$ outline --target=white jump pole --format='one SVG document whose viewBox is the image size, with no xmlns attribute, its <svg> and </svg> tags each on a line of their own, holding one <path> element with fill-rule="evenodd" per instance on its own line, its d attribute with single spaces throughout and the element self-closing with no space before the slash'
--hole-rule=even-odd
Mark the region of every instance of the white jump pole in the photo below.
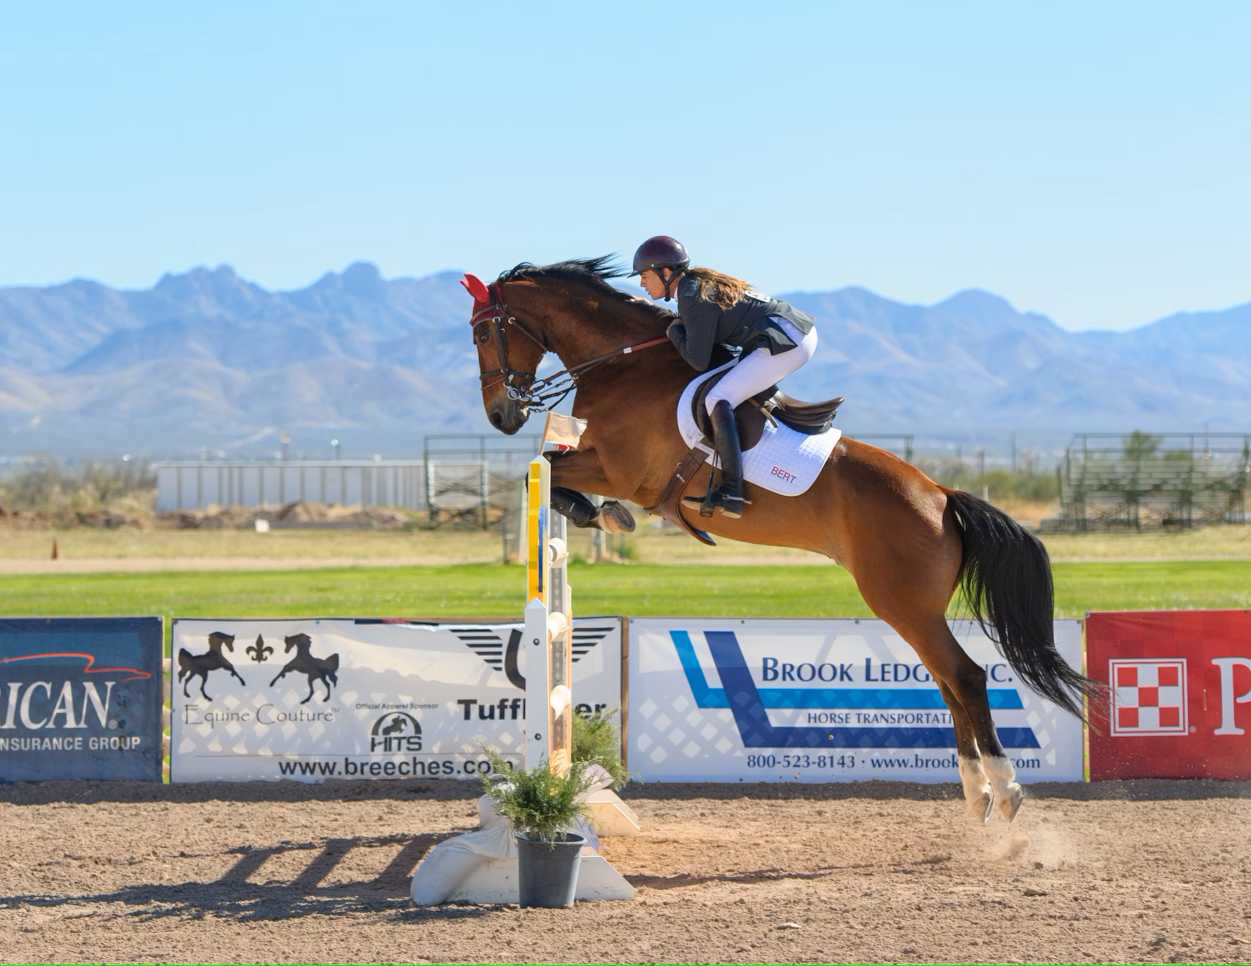
<svg viewBox="0 0 1251 966">
<path fill-rule="evenodd" d="M 573 662 L 571 592 L 567 576 L 568 554 L 565 517 L 550 511 L 550 462 L 541 455 L 529 464 L 527 494 L 527 588 L 523 639 L 526 643 L 526 730 L 525 765 L 528 770 L 546 761 L 554 774 L 567 774 L 571 763 L 573 714 L 572 687 Z"/>
</svg>

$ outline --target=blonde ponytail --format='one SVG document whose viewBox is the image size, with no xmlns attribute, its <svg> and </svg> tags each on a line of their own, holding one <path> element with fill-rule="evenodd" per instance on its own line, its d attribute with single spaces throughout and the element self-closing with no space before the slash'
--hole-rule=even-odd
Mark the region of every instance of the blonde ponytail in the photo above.
<svg viewBox="0 0 1251 966">
<path fill-rule="evenodd" d="M 700 297 L 723 308 L 729 308 L 741 300 L 751 287 L 745 280 L 708 268 L 694 267 L 686 270 L 685 274 L 698 282 Z"/>
</svg>

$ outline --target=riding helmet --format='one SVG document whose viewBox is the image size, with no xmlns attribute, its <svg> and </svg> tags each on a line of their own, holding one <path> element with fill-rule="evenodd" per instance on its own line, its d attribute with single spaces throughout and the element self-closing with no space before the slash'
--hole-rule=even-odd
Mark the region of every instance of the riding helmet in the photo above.
<svg viewBox="0 0 1251 966">
<path fill-rule="evenodd" d="M 638 275 L 649 269 L 669 268 L 677 270 L 684 270 L 689 266 L 690 260 L 685 247 L 675 238 L 665 235 L 658 235 L 648 239 L 639 246 L 634 255 L 632 275 Z"/>
</svg>

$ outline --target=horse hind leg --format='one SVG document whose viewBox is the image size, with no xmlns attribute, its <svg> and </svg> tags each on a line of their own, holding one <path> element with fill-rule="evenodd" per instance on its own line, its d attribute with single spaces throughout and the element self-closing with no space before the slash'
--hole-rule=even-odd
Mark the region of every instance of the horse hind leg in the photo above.
<svg viewBox="0 0 1251 966">
<path fill-rule="evenodd" d="M 300 702 L 302 704 L 307 703 L 314 695 L 313 685 L 314 681 L 314 677 L 311 674 L 308 678 L 308 682 L 309 692 L 305 699 Z"/>
<path fill-rule="evenodd" d="M 207 694 L 205 689 L 207 681 L 208 672 L 207 671 L 200 673 L 201 681 L 200 689 L 203 696 L 206 700 L 211 701 L 213 700 Z"/>
<path fill-rule="evenodd" d="M 960 775 L 970 813 L 979 809 L 984 820 L 994 808 L 1008 821 L 1013 821 L 1025 797 L 997 735 L 989 707 L 985 670 L 968 656 L 950 631 L 944 615 L 940 612 L 926 617 L 914 615 L 912 620 L 898 613 L 883 616 L 914 649 L 941 688 L 945 688 L 944 697 L 951 709 L 957 740 Z M 983 797 L 988 782 L 991 798 L 989 802 Z M 955 713 L 958 706 L 964 715 Z"/>
<path fill-rule="evenodd" d="M 995 806 L 1001 817 L 1010 822 L 1015 818 L 1024 800 L 1024 791 L 1016 779 L 1015 769 L 999 740 L 989 706 L 985 670 L 968 656 L 951 636 L 951 643 L 962 659 L 950 684 L 971 723 L 980 753 L 981 767 L 990 783 Z"/>
<path fill-rule="evenodd" d="M 993 795 L 992 787 L 982 767 L 972 725 L 963 707 L 948 686 L 940 682 L 939 687 L 942 696 L 950 711 L 956 739 L 958 768 L 967 808 L 971 816 L 987 823 L 992 815 Z"/>
</svg>

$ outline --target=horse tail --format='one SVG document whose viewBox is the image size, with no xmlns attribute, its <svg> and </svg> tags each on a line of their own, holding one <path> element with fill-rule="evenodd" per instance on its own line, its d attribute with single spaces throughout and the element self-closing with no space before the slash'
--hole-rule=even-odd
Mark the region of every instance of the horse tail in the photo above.
<svg viewBox="0 0 1251 966">
<path fill-rule="evenodd" d="M 334 653 L 323 661 L 323 667 L 328 671 L 332 673 L 338 670 L 339 664 L 339 657 L 338 653 Z"/>
<path fill-rule="evenodd" d="M 1054 597 L 1050 560 L 1044 544 L 1004 512 L 967 492 L 943 488 L 959 527 L 964 554 L 957 580 L 963 599 L 976 620 L 1017 674 L 1031 689 L 1083 720 L 1082 696 L 1094 696 L 1101 687 L 1070 666 L 1055 648 L 1053 619 Z"/>
<path fill-rule="evenodd" d="M 180 648 L 177 655 L 178 667 L 182 670 L 188 670 L 192 665 L 191 656 L 185 648 Z"/>
</svg>

